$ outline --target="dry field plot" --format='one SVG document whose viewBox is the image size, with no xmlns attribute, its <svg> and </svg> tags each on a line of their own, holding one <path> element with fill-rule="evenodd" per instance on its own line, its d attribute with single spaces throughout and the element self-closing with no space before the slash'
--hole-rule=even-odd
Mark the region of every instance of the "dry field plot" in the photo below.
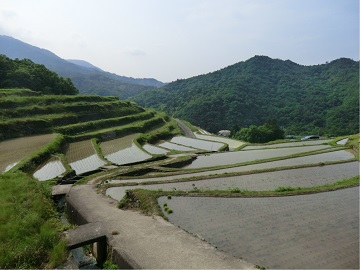
<svg viewBox="0 0 360 270">
<path fill-rule="evenodd" d="M 359 187 L 310 195 L 272 198 L 210 198 L 174 197 L 170 200 L 161 197 L 158 204 L 162 205 L 165 201 L 174 212 L 169 217 L 170 221 L 191 233 L 199 235 L 218 248 L 234 256 L 265 267 L 281 269 L 359 269 Z"/>
<path fill-rule="evenodd" d="M 56 138 L 56 134 L 47 134 L 45 135 L 41 135 L 25 137 L 0 142 L 0 173 L 9 170 L 24 158 L 29 155 L 38 150 Z"/>
</svg>

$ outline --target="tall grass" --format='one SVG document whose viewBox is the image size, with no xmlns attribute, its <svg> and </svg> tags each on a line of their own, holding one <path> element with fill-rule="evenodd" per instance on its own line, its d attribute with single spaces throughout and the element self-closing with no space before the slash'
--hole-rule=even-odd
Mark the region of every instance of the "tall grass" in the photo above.
<svg viewBox="0 0 360 270">
<path fill-rule="evenodd" d="M 65 259 L 67 254 L 65 242 L 60 233 L 63 227 L 58 218 L 50 198 L 46 196 L 46 191 L 39 182 L 22 172 L 9 172 L 0 176 L 0 202 L 1 206 L 0 211 L 0 268 L 35 268 L 54 267 L 59 264 Z"/>
</svg>

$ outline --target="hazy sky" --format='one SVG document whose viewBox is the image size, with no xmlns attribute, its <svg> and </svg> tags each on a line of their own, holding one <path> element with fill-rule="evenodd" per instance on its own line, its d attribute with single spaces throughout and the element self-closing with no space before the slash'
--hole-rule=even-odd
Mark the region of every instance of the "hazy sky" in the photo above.
<svg viewBox="0 0 360 270">
<path fill-rule="evenodd" d="M 0 0 L 0 34 L 8 35 L 41 48 L 48 49 L 64 59 L 80 59 L 85 60 L 105 70 L 121 75 L 138 78 L 151 77 L 166 82 L 211 72 L 250 58 L 256 55 L 266 55 L 272 58 L 289 59 L 299 64 L 308 65 L 321 64 L 344 56 L 359 61 L 359 0 Z"/>
</svg>

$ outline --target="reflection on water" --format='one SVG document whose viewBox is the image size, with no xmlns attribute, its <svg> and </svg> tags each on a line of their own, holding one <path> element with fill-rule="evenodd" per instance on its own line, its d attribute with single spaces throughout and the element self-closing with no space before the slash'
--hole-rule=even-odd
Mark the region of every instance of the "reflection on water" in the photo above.
<svg viewBox="0 0 360 270">
<path fill-rule="evenodd" d="M 305 267 L 309 269 L 358 269 L 359 264 L 359 187 L 310 195 L 270 198 L 215 198 L 193 197 L 172 197 L 171 201 L 164 197 L 159 198 L 159 205 L 166 203 L 174 212 L 170 215 L 166 214 L 171 222 L 189 232 L 200 236 L 215 246 L 229 254 L 261 266 L 278 269 L 301 269 Z"/>
<path fill-rule="evenodd" d="M 219 153 L 202 156 L 198 156 L 191 164 L 184 167 L 185 169 L 189 169 L 207 167 L 226 165 L 239 163 L 272 158 L 292 155 L 307 152 L 326 149 L 331 147 L 328 145 L 317 145 L 313 146 L 295 147 L 288 148 L 268 149 L 260 150 L 242 151 Z"/>
<path fill-rule="evenodd" d="M 63 174 L 66 170 L 61 161 L 59 158 L 55 158 L 57 159 L 53 159 L 48 162 L 34 173 L 33 176 L 35 178 L 41 181 L 52 179 Z"/>
<path fill-rule="evenodd" d="M 13 163 L 7 166 L 6 167 L 4 171 L 5 172 L 9 171 L 10 170 L 18 164 L 20 162 L 17 162 Z"/>
<path fill-rule="evenodd" d="M 171 143 L 174 143 L 186 146 L 204 150 L 211 151 L 217 151 L 222 147 L 224 146 L 224 143 L 214 142 L 203 140 L 190 138 L 182 136 L 178 136 L 171 139 Z"/>
<path fill-rule="evenodd" d="M 105 156 L 108 160 L 116 164 L 121 165 L 133 163 L 143 161 L 153 157 L 140 149 L 133 142 L 132 146 L 116 152 Z"/>
<path fill-rule="evenodd" d="M 76 174 L 80 174 L 98 169 L 100 167 L 105 165 L 106 163 L 104 160 L 100 159 L 98 155 L 96 154 L 94 154 L 86 158 L 70 163 L 71 168 L 75 170 Z"/>
</svg>

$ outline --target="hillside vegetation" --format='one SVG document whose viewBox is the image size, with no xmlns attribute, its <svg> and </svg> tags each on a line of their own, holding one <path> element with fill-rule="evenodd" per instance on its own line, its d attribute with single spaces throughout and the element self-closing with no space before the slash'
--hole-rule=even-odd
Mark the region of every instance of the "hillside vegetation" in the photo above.
<svg viewBox="0 0 360 270">
<path fill-rule="evenodd" d="M 61 232 L 66 229 L 60 221 L 49 192 L 48 187 L 56 183 L 56 179 L 47 183 L 40 182 L 31 176 L 39 166 L 54 158 L 62 159 L 68 172 L 72 175 L 73 171 L 70 167 L 64 154 L 72 142 L 79 141 L 94 141 L 95 148 L 100 142 L 134 133 L 138 134 L 137 143 L 145 144 L 147 142 L 160 140 L 180 133 L 175 120 L 170 118 L 164 113 L 159 113 L 153 110 L 146 110 L 129 101 L 122 101 L 115 97 L 103 97 L 95 95 L 76 95 L 76 87 L 69 87 L 74 90 L 64 95 L 57 82 L 68 82 L 72 85 L 71 81 L 61 78 L 41 65 L 34 64 L 29 60 L 12 60 L 2 57 L 11 68 L 7 69 L 9 77 L 0 76 L 0 85 L 25 87 L 30 85 L 33 90 L 24 88 L 10 88 L 0 89 L 0 141 L 37 134 L 57 133 L 51 141 L 37 150 L 23 156 L 7 171 L 0 171 L 0 202 L 4 208 L 0 213 L 0 238 L 2 245 L 0 249 L 0 268 L 55 268 L 67 258 L 66 242 Z M 28 74 L 28 80 L 23 82 L 13 77 L 12 72 L 17 73 L 17 69 L 22 74 Z"/>
<path fill-rule="evenodd" d="M 66 94 L 70 95 L 79 93 L 73 84 L 70 79 L 59 77 L 56 73 L 49 70 L 43 65 L 33 63 L 30 59 L 19 60 L 19 59 L 12 60 L 4 55 L 0 55 L 0 88 L 14 87 L 21 88 L 27 88 L 41 92 L 45 94 L 65 95 Z"/>
<path fill-rule="evenodd" d="M 0 54 L 3 54 L 12 59 L 29 59 L 34 62 L 45 66 L 50 70 L 55 72 L 59 75 L 70 79 L 79 91 L 83 94 L 96 94 L 106 96 L 110 95 L 119 97 L 121 99 L 126 99 L 131 96 L 135 95 L 153 88 L 162 86 L 165 84 L 152 78 L 134 78 L 122 76 L 104 71 L 84 61 L 78 60 L 66 60 L 61 58 L 48 50 L 39 48 L 8 36 L 0 35 Z M 5 87 L 14 87 L 19 85 L 9 85 Z M 35 89 L 38 91 L 41 89 Z M 27 87 L 34 89 L 28 86 Z"/>
<path fill-rule="evenodd" d="M 359 106 L 358 94 L 359 84 L 359 63 L 349 59 L 338 59 L 326 64 L 311 66 L 302 66 L 288 60 L 284 61 L 263 56 L 256 56 L 246 61 L 238 63 L 215 72 L 183 80 L 178 80 L 159 89 L 149 91 L 131 98 L 141 106 L 155 108 L 164 111 L 173 116 L 184 119 L 211 132 L 216 132 L 223 129 L 237 131 L 241 128 L 253 125 L 262 125 L 270 118 L 275 118 L 280 126 L 285 129 L 287 134 L 299 134 L 314 133 L 322 135 L 339 135 L 357 133 L 359 128 L 358 116 Z"/>
</svg>

